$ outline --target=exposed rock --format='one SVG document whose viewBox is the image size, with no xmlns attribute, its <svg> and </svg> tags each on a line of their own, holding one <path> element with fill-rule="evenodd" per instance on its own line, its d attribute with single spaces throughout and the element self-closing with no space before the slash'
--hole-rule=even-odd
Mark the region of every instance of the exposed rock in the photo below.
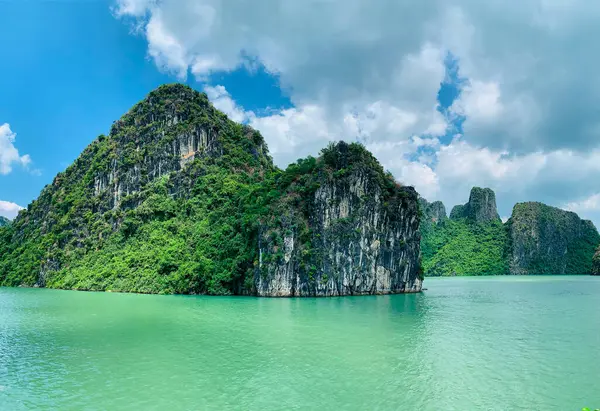
<svg viewBox="0 0 600 411">
<path fill-rule="evenodd" d="M 432 222 L 428 203 L 422 202 L 425 220 L 421 227 L 423 237 L 421 245 L 423 258 L 423 267 L 426 275 L 487 275 L 510 274 L 586 274 L 592 272 L 592 257 L 600 239 L 597 230 L 590 221 L 582 220 L 574 213 L 565 211 L 539 203 L 526 203 L 518 204 L 514 207 L 512 216 L 504 226 L 499 219 L 493 191 L 476 187 L 472 189 L 469 202 L 454 208 L 448 221 L 436 224 Z M 600 273 L 600 250 L 595 257 L 594 273 Z"/>
<path fill-rule="evenodd" d="M 0 227 L 6 226 L 6 225 L 10 224 L 10 220 L 9 220 L 6 218 L 2 216 L 0 216 Z"/>
<path fill-rule="evenodd" d="M 515 204 L 512 215 L 508 222 L 510 241 L 510 252 L 509 265 L 511 274 L 590 274 L 592 270 L 592 258 L 600 240 L 598 233 L 592 222 L 588 220 L 581 220 L 575 213 L 566 211 L 537 202 Z"/>
<path fill-rule="evenodd" d="M 591 274 L 596 276 L 600 276 L 600 246 L 596 251 L 593 257 L 592 264 L 592 270 Z"/>
<path fill-rule="evenodd" d="M 419 217 L 416 192 L 410 187 L 400 187 L 362 145 L 341 143 L 323 152 L 322 158 L 301 160 L 284 171 L 275 168 L 261 134 L 249 127 L 234 123 L 210 104 L 206 95 L 181 84 L 161 86 L 114 123 L 108 136 L 99 136 L 65 172 L 59 174 L 7 229 L 0 230 L 0 285 L 46 287 L 101 291 L 106 290 L 151 293 L 227 294 L 255 294 L 263 296 L 312 296 L 414 292 L 421 290 Z"/>
<path fill-rule="evenodd" d="M 450 215 L 450 219 L 465 219 L 479 223 L 484 223 L 492 221 L 501 221 L 501 220 L 497 211 L 496 200 L 494 191 L 488 188 L 473 187 L 471 191 L 468 204 L 458 205 L 453 208 Z"/>
<path fill-rule="evenodd" d="M 424 198 L 420 197 L 419 202 L 423 215 L 423 219 L 422 224 L 427 223 L 438 224 L 448 219 L 446 211 L 444 204 L 440 201 L 435 201 L 430 203 Z"/>
<path fill-rule="evenodd" d="M 278 208 L 282 214 L 279 219 L 262 228 L 260 248 L 261 258 L 256 280 L 257 294 L 263 296 L 329 296 L 417 292 L 421 290 L 422 280 L 420 273 L 420 239 L 417 194 L 413 188 L 397 186 L 383 171 L 371 154 L 356 144 L 340 144 L 327 148 L 313 170 L 296 178 L 301 181 L 306 177 L 305 184 L 291 184 Z"/>
</svg>

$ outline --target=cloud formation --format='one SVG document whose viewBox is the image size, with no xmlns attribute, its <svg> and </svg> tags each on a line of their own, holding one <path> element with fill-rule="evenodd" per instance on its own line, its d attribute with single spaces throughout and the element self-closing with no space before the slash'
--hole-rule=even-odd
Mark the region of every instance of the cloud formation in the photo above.
<svg viewBox="0 0 600 411">
<path fill-rule="evenodd" d="M 232 71 L 255 60 L 279 78 L 294 107 L 262 115 L 244 111 L 222 86 L 212 85 L 205 87 L 214 104 L 237 120 L 250 123 L 264 134 L 277 162 L 282 166 L 298 157 L 315 153 L 329 141 L 341 139 L 363 141 L 399 180 L 414 185 L 426 198 L 443 200 L 448 207 L 466 201 L 472 185 L 489 186 L 497 191 L 501 215 L 508 215 L 514 202 L 536 200 L 563 206 L 576 204 L 600 191 L 594 184 L 600 176 L 600 119 L 595 111 L 600 94 L 600 77 L 596 72 L 600 55 L 593 52 L 600 29 L 600 3 L 583 0 L 562 1 L 526 0 L 512 4 L 495 0 L 425 0 L 418 2 L 343 0 L 292 2 L 276 1 L 250 2 L 241 0 L 117 0 L 116 15 L 134 21 L 148 41 L 148 52 L 159 68 L 182 78 L 192 75 L 204 82 L 211 73 Z M 442 82 L 454 82 L 460 93 L 449 107 L 438 107 L 438 93 Z M 458 62 L 457 79 L 448 78 L 447 60 L 449 54 Z"/>
<path fill-rule="evenodd" d="M 15 218 L 18 214 L 18 212 L 24 208 L 14 203 L 0 200 L 0 216 L 7 217 L 5 218 L 11 219 Z"/>
<path fill-rule="evenodd" d="M 20 155 L 19 152 L 15 146 L 16 133 L 12 132 L 9 124 L 6 123 L 0 126 L 0 174 L 3 175 L 9 174 L 13 169 L 13 165 L 19 165 L 26 167 L 31 163 L 31 159 L 29 155 Z"/>
</svg>

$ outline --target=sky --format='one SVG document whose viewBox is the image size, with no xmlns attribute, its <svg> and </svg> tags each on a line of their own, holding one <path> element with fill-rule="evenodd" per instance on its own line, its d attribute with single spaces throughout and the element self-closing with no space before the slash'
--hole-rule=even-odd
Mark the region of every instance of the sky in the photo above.
<svg viewBox="0 0 600 411">
<path fill-rule="evenodd" d="M 507 218 L 516 202 L 537 201 L 574 211 L 600 225 L 600 45 L 600 2 L 589 0 L 422 0 L 418 2 L 398 0 L 265 0 L 260 2 L 245 0 L 0 0 L 0 214 L 12 219 L 21 207 L 25 207 L 100 134 L 108 133 L 111 124 L 154 88 L 163 83 L 182 82 L 207 93 L 213 104 L 237 121 L 248 123 L 263 133 L 276 163 L 283 167 L 300 157 L 315 155 L 332 140 L 361 141 L 401 183 L 413 185 L 426 200 L 443 200 L 447 209 L 467 201 L 472 186 L 491 187 L 496 193 L 500 216 Z"/>
</svg>

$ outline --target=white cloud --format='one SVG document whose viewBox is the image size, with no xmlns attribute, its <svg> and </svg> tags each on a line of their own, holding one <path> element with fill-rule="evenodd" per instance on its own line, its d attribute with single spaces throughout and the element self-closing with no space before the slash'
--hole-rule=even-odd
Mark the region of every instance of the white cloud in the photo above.
<svg viewBox="0 0 600 411">
<path fill-rule="evenodd" d="M 310 155 L 314 155 L 329 142 L 341 137 L 344 133 L 344 126 L 329 123 L 323 109 L 316 105 L 307 105 L 299 108 L 290 108 L 265 117 L 251 117 L 249 124 L 260 131 L 264 136 L 271 151 L 277 163 L 281 166 L 285 166 L 298 158 Z"/>
<path fill-rule="evenodd" d="M 209 0 L 165 0 L 158 3 L 120 0 L 117 7 L 121 16 L 141 17 L 148 42 L 148 51 L 159 67 L 184 78 L 189 71 L 202 81 L 212 73 L 232 70 L 247 64 L 247 55 L 264 65 L 268 71 L 279 75 L 282 85 L 290 90 L 291 99 L 296 107 L 319 106 L 327 122 L 340 121 L 352 107 L 368 108 L 375 103 L 397 108 L 404 117 L 394 120 L 390 127 L 405 128 L 406 122 L 431 120 L 431 132 L 440 133 L 443 126 L 438 115 L 435 119 L 430 113 L 436 104 L 436 93 L 445 74 L 444 62 L 445 49 L 419 37 L 420 20 L 430 17 L 427 5 L 417 7 L 394 3 L 366 3 L 361 0 L 331 1 L 316 5 L 303 2 L 281 2 L 277 8 L 268 2 Z M 412 24 L 398 24 L 397 15 L 414 18 Z"/>
<path fill-rule="evenodd" d="M 11 219 L 15 218 L 18 214 L 18 212 L 24 208 L 14 203 L 0 200 L 0 216 L 3 216 L 7 218 Z"/>
<path fill-rule="evenodd" d="M 31 163 L 31 159 L 29 155 L 20 155 L 19 152 L 15 146 L 16 133 L 12 132 L 9 124 L 6 123 L 0 126 L 0 174 L 6 175 L 13 171 L 13 165 L 19 165 L 26 167 Z"/>
<path fill-rule="evenodd" d="M 264 115 L 243 111 L 223 87 L 213 86 L 206 89 L 215 105 L 239 121 L 246 121 L 263 133 L 279 166 L 303 156 L 316 153 L 331 140 L 362 140 L 400 181 L 412 184 L 426 197 L 443 200 L 448 207 L 465 201 L 472 185 L 489 186 L 497 191 L 501 215 L 509 215 L 513 202 L 539 200 L 555 205 L 581 201 L 597 193 L 600 176 L 600 122 L 596 108 L 600 95 L 599 54 L 594 52 L 600 29 L 600 2 L 532 0 L 515 2 L 468 0 L 424 0 L 419 2 L 344 0 L 321 2 L 250 2 L 243 0 L 118 0 L 117 15 L 137 18 L 148 41 L 148 52 L 160 68 L 183 78 L 189 73 L 204 81 L 211 73 L 229 71 L 248 64 L 247 56 L 278 76 L 294 107 Z M 449 111 L 449 119 L 464 115 L 463 135 L 449 142 L 444 137 L 449 121 L 437 111 L 437 93 L 446 76 L 444 61 L 448 51 L 459 60 L 459 76 L 465 79 L 461 93 Z"/>
<path fill-rule="evenodd" d="M 442 199 L 448 207 L 466 202 L 470 188 L 474 186 L 485 186 L 495 190 L 500 211 L 505 215 L 509 214 L 515 202 L 540 201 L 557 207 L 568 208 L 600 223 L 600 209 L 597 215 L 592 214 L 595 197 L 586 198 L 590 194 L 598 191 L 597 183 L 600 179 L 600 149 L 595 149 L 583 154 L 572 150 L 556 150 L 548 152 L 536 152 L 520 155 L 472 145 L 457 137 L 450 145 L 441 147 L 437 154 L 437 164 L 435 171 L 439 179 L 440 190 L 433 199 Z M 587 200 L 569 203 L 568 199 L 579 199 L 583 197 Z"/>
<path fill-rule="evenodd" d="M 368 143 L 390 141 L 395 149 L 405 146 L 407 151 L 401 155 L 414 153 L 421 146 L 433 147 L 439 145 L 439 140 L 433 137 L 443 134 L 447 126 L 443 117 L 433 106 L 428 113 L 407 112 L 379 100 L 364 107 L 347 106 L 335 117 L 321 105 L 311 104 L 280 110 L 271 110 L 269 114 L 260 116 L 251 111 L 246 111 L 235 102 L 227 90 L 221 85 L 205 86 L 204 90 L 215 107 L 225 113 L 233 120 L 239 122 L 247 122 L 262 133 L 277 163 L 284 167 L 300 157 L 316 154 L 331 141 L 344 140 L 353 141 L 357 139 Z M 414 133 L 427 135 L 429 137 L 417 137 Z"/>
<path fill-rule="evenodd" d="M 438 174 L 425 162 L 411 160 L 411 156 L 415 154 L 422 147 L 436 147 L 440 144 L 436 138 L 427 139 L 423 139 L 419 137 L 414 137 L 405 141 L 394 142 L 390 141 L 378 142 L 374 142 L 367 144 L 367 148 L 377 157 L 385 168 L 393 173 L 396 179 L 407 185 L 413 185 L 422 196 L 429 199 L 436 197 L 440 190 Z"/>
<path fill-rule="evenodd" d="M 578 213 L 581 212 L 600 211 L 600 193 L 595 193 L 586 198 L 580 199 L 580 200 L 567 203 L 564 207 L 568 210 Z"/>
<path fill-rule="evenodd" d="M 595 223 L 596 227 L 600 227 L 600 193 L 596 192 L 585 197 L 581 198 L 565 203 L 561 208 L 577 213 L 580 217 L 591 220 Z"/>
<path fill-rule="evenodd" d="M 205 85 L 204 90 L 214 106 L 219 110 L 227 114 L 230 119 L 237 122 L 243 122 L 247 120 L 249 115 L 254 115 L 251 113 L 247 113 L 233 101 L 229 93 L 223 86 L 219 85 L 214 87 Z"/>
<path fill-rule="evenodd" d="M 149 8 L 153 7 L 157 2 L 153 0 L 119 0 L 115 9 L 115 11 L 118 16 L 132 15 L 130 16 L 140 17 L 144 15 Z"/>
<path fill-rule="evenodd" d="M 478 81 L 474 81 L 462 89 L 460 98 L 455 101 L 452 108 L 453 111 L 460 115 L 465 116 L 472 121 L 494 121 L 502 114 L 503 106 L 500 100 L 500 87 L 498 83 L 493 82 L 485 83 Z"/>
</svg>

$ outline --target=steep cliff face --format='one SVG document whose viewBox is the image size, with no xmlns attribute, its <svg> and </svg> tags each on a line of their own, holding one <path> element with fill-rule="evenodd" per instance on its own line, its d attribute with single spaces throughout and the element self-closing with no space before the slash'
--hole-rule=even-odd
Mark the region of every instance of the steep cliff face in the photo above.
<svg viewBox="0 0 600 411">
<path fill-rule="evenodd" d="M 109 136 L 99 136 L 64 173 L 60 173 L 14 222 L 0 230 L 0 285 L 16 286 L 20 285 L 85 290 L 104 290 L 155 293 L 292 295 L 337 295 L 420 290 L 418 226 L 415 190 L 397 187 L 372 157 L 360 146 L 364 162 L 346 161 L 347 168 L 331 166 L 326 157 L 314 161 L 315 168 L 296 176 L 300 162 L 284 172 L 274 167 L 261 134 L 249 127 L 234 123 L 210 104 L 205 94 L 177 84 L 159 87 L 112 126 Z M 283 275 L 299 278 L 292 292 L 283 292 Z"/>
<path fill-rule="evenodd" d="M 509 229 L 510 251 L 509 265 L 511 274 L 588 274 L 592 272 L 592 259 L 600 238 L 596 229 L 591 221 L 580 219 L 577 214 L 535 202 L 515 204 L 512 216 L 507 223 Z"/>
<path fill-rule="evenodd" d="M 596 276 L 600 276 L 600 246 L 596 251 L 593 257 L 592 262 L 592 270 L 591 274 Z"/>
<path fill-rule="evenodd" d="M 309 158 L 288 169 L 282 179 L 283 198 L 274 206 L 276 218 L 263 225 L 260 240 L 260 260 L 256 280 L 257 295 L 282 296 L 328 296 L 417 292 L 421 290 L 418 197 L 413 187 L 399 187 L 364 148 L 356 144 L 339 143 L 324 150 L 320 159 Z"/>
<path fill-rule="evenodd" d="M 467 204 L 455 206 L 452 210 L 450 216 L 451 219 L 466 219 L 478 223 L 485 223 L 493 221 L 497 222 L 501 221 L 497 211 L 496 200 L 494 191 L 488 188 L 473 187 L 470 194 L 469 200 Z"/>
</svg>

